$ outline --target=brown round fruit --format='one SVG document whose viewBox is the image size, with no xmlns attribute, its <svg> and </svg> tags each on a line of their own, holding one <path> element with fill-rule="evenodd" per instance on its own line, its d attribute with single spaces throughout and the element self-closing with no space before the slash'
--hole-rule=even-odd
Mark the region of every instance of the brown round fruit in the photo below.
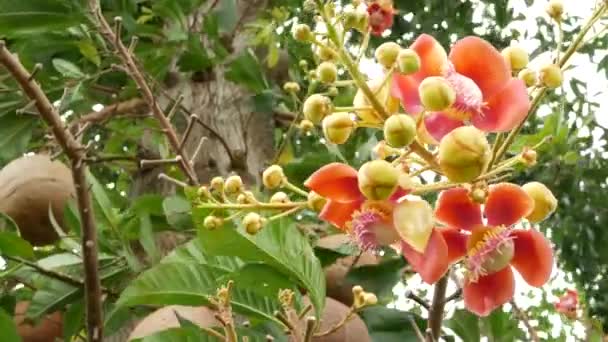
<svg viewBox="0 0 608 342">
<path fill-rule="evenodd" d="M 358 315 L 354 315 L 344 326 L 328 335 L 313 337 L 312 341 L 317 342 L 372 342 L 368 330 L 364 322 Z M 327 297 L 325 303 L 325 307 L 317 333 L 322 333 L 332 328 L 342 320 L 349 312 L 350 308 L 343 304 L 331 298 Z M 305 328 L 305 321 L 300 322 L 303 332 Z M 305 296 L 304 301 L 305 304 L 309 303 L 309 299 Z"/>
<path fill-rule="evenodd" d="M 61 312 L 58 311 L 46 316 L 33 325 L 26 321 L 25 314 L 29 305 L 28 301 L 17 302 L 15 310 L 14 322 L 17 327 L 17 331 L 23 342 L 54 342 L 56 339 L 63 340 L 63 321 Z"/>
<path fill-rule="evenodd" d="M 215 319 L 213 311 L 206 307 L 196 307 L 176 305 L 172 305 L 158 309 L 143 319 L 135 328 L 131 333 L 128 340 L 136 339 L 155 334 L 167 329 L 180 327 L 179 319 L 176 314 L 196 324 L 201 327 L 209 327 L 218 326 L 220 323 Z"/>
<path fill-rule="evenodd" d="M 0 171 L 0 212 L 4 213 L 10 217 L 17 223 L 22 237 L 36 247 L 54 243 L 59 238 L 51 223 L 49 216 L 49 204 L 52 208 L 54 217 L 63 228 L 63 216 L 64 206 L 70 197 L 74 197 L 75 191 L 71 170 L 60 162 L 51 160 L 49 156 L 43 155 L 35 155 L 20 158 L 12 161 Z"/>
<path fill-rule="evenodd" d="M 355 260 L 355 256 L 349 256 L 336 260 L 333 264 L 326 267 L 324 271 L 326 280 L 327 292 L 328 297 L 335 299 L 349 306 L 353 304 L 352 286 L 357 285 L 350 283 L 345 279 L 348 271 L 352 264 Z M 334 249 L 346 243 L 348 243 L 352 240 L 345 234 L 335 234 L 320 239 L 317 244 L 320 247 L 328 249 Z M 377 256 L 365 251 L 354 266 L 376 265 L 380 262 Z"/>
</svg>

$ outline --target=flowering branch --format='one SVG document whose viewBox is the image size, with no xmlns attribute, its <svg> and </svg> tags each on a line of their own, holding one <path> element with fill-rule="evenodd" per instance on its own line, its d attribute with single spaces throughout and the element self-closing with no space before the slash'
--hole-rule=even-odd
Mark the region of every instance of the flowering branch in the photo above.
<svg viewBox="0 0 608 342">
<path fill-rule="evenodd" d="M 71 167 L 75 186 L 79 212 L 82 224 L 82 247 L 83 253 L 85 298 L 87 317 L 87 330 L 88 340 L 94 342 L 103 341 L 103 315 L 101 301 L 101 287 L 98 266 L 97 235 L 88 183 L 86 179 L 86 167 L 85 162 L 86 150 L 65 127 L 57 111 L 30 73 L 26 70 L 17 57 L 10 53 L 6 48 L 4 41 L 0 41 L 0 61 L 20 85 L 27 96 L 34 101 L 42 119 L 50 126 L 57 141 L 71 161 Z"/>
<path fill-rule="evenodd" d="M 448 277 L 444 276 L 435 284 L 434 288 L 434 292 L 432 302 L 430 309 L 429 314 L 427 329 L 428 329 L 427 336 L 427 340 L 431 341 L 439 341 L 439 337 L 440 337 L 445 305 L 446 302 L 445 299 L 448 281 Z"/>
</svg>

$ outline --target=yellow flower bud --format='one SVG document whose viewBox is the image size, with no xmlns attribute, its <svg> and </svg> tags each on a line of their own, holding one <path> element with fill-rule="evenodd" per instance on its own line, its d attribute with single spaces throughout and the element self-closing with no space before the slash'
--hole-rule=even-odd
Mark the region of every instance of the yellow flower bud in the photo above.
<svg viewBox="0 0 608 342">
<path fill-rule="evenodd" d="M 301 121 L 299 125 L 299 129 L 305 133 L 310 131 L 314 128 L 314 124 L 309 120 L 305 119 Z"/>
<path fill-rule="evenodd" d="M 385 122 L 384 127 L 384 136 L 387 143 L 392 147 L 401 148 L 408 146 L 413 142 L 416 136 L 416 123 L 410 115 L 404 114 L 391 115 Z"/>
<path fill-rule="evenodd" d="M 335 64 L 331 62 L 323 62 L 317 67 L 317 71 L 316 69 L 318 79 L 323 83 L 328 84 L 334 83 L 336 81 L 337 77 L 337 68 Z"/>
<path fill-rule="evenodd" d="M 525 68 L 518 73 L 518 78 L 522 80 L 523 80 L 527 87 L 531 87 L 537 84 L 537 74 L 535 71 Z"/>
<path fill-rule="evenodd" d="M 242 191 L 243 187 L 243 182 L 240 176 L 236 175 L 234 175 L 227 178 L 224 185 L 224 190 L 226 194 L 234 194 L 239 193 Z"/>
<path fill-rule="evenodd" d="M 305 24 L 297 24 L 293 29 L 293 37 L 296 41 L 303 42 L 309 42 L 313 40 L 314 36 L 309 26 Z"/>
<path fill-rule="evenodd" d="M 398 66 L 401 73 L 408 75 L 417 72 L 420 68 L 421 63 L 419 55 L 412 49 L 404 49 L 399 52 L 397 59 Z"/>
<path fill-rule="evenodd" d="M 329 88 L 328 87 L 327 94 L 329 96 L 334 97 L 338 95 L 339 93 L 338 88 L 333 86 Z"/>
<path fill-rule="evenodd" d="M 551 0 L 547 6 L 546 11 L 549 16 L 556 21 L 560 22 L 564 11 L 564 5 L 562 0 Z"/>
<path fill-rule="evenodd" d="M 418 90 L 421 102 L 426 109 L 432 111 L 441 111 L 450 107 L 456 101 L 456 94 L 453 88 L 444 78 L 436 76 L 425 78 L 421 83 Z"/>
<path fill-rule="evenodd" d="M 324 118 L 322 124 L 323 132 L 325 137 L 328 142 L 336 144 L 342 144 L 346 142 L 350 136 L 354 129 L 355 124 L 348 113 L 342 112 L 338 112 L 330 115 Z"/>
<path fill-rule="evenodd" d="M 379 64 L 380 64 L 386 68 L 391 68 L 395 63 L 400 52 L 401 48 L 397 43 L 391 42 L 387 42 L 380 45 L 375 51 L 375 57 Z"/>
<path fill-rule="evenodd" d="M 538 156 L 536 151 L 535 150 L 526 148 L 522 153 L 521 156 L 522 162 L 527 166 L 534 166 L 537 162 L 537 158 Z"/>
<path fill-rule="evenodd" d="M 543 85 L 549 88 L 556 88 L 562 85 L 563 79 L 562 70 L 558 65 L 554 64 L 550 64 L 545 66 L 541 68 L 539 78 Z"/>
<path fill-rule="evenodd" d="M 224 221 L 220 218 L 212 215 L 206 216 L 203 223 L 205 228 L 212 230 L 216 229 L 222 226 Z"/>
<path fill-rule="evenodd" d="M 272 195 L 269 201 L 271 203 L 288 203 L 291 201 L 290 200 L 288 196 L 285 192 L 276 192 L 276 193 Z"/>
<path fill-rule="evenodd" d="M 253 204 L 257 202 L 257 201 L 255 198 L 255 197 L 251 191 L 245 191 L 237 196 L 237 203 L 242 204 Z"/>
<path fill-rule="evenodd" d="M 288 93 L 297 93 L 300 91 L 300 87 L 298 83 L 294 82 L 286 82 L 283 87 L 283 90 Z"/>
<path fill-rule="evenodd" d="M 367 306 L 375 305 L 378 303 L 378 299 L 376 295 L 372 293 L 365 293 L 364 298 L 364 305 Z"/>
<path fill-rule="evenodd" d="M 337 54 L 332 48 L 325 46 L 323 46 L 318 49 L 317 54 L 320 60 L 323 61 L 333 61 L 337 59 Z"/>
<path fill-rule="evenodd" d="M 305 60 L 300 60 L 298 64 L 301 69 L 306 70 L 308 69 L 308 62 Z"/>
<path fill-rule="evenodd" d="M 386 143 L 386 141 L 382 140 L 375 145 L 372 151 L 373 151 L 374 157 L 375 155 L 377 159 L 385 159 L 389 157 L 390 156 L 398 154 L 399 152 L 397 149 L 393 148 Z"/>
<path fill-rule="evenodd" d="M 303 108 L 303 113 L 307 119 L 314 123 L 320 123 L 323 118 L 331 113 L 332 107 L 331 101 L 328 97 L 318 94 L 313 94 L 304 101 Z"/>
<path fill-rule="evenodd" d="M 368 82 L 367 84 L 372 92 L 374 93 L 381 104 L 383 104 L 386 110 L 389 114 L 393 114 L 399 110 L 400 104 L 399 100 L 390 94 L 390 84 L 383 84 L 383 79 L 379 78 Z M 356 111 L 356 115 L 364 122 L 377 123 L 381 122 L 379 113 L 378 113 L 371 107 L 371 103 L 360 88 L 353 99 L 353 106 L 357 108 L 367 108 L 365 109 L 360 109 Z"/>
<path fill-rule="evenodd" d="M 218 177 L 215 177 L 211 180 L 210 185 L 211 189 L 218 192 L 222 192 L 224 188 L 224 180 L 222 177 L 216 176 Z"/>
<path fill-rule="evenodd" d="M 264 186 L 268 189 L 274 189 L 279 187 L 283 185 L 286 179 L 283 170 L 280 166 L 275 164 L 269 167 L 263 172 L 262 177 L 263 182 Z"/>
<path fill-rule="evenodd" d="M 265 219 L 260 216 L 259 214 L 252 212 L 250 212 L 244 217 L 242 222 L 244 227 L 245 227 L 246 232 L 252 235 L 254 235 L 258 233 L 261 229 L 265 223 Z"/>
<path fill-rule="evenodd" d="M 501 53 L 506 62 L 510 65 L 512 70 L 520 70 L 524 68 L 528 65 L 529 60 L 529 56 L 527 52 L 523 48 L 516 46 L 511 46 L 503 49 Z"/>
<path fill-rule="evenodd" d="M 327 201 L 326 199 L 313 191 L 310 191 L 307 198 L 307 202 L 308 208 L 316 212 L 320 212 L 323 208 Z"/>
<path fill-rule="evenodd" d="M 484 133 L 472 126 L 463 126 L 456 129 L 443 137 L 439 147 L 438 161 L 443 172 L 450 181 L 457 182 L 469 182 L 480 176 L 491 157 L 491 149 Z"/>
<path fill-rule="evenodd" d="M 358 176 L 358 185 L 361 192 L 370 200 L 384 200 L 390 197 L 394 192 L 398 183 L 399 171 L 388 162 L 383 160 L 375 160 L 366 163 L 359 169 Z"/>
<path fill-rule="evenodd" d="M 211 195 L 208 187 L 206 186 L 201 186 L 197 191 L 198 196 L 203 199 L 206 199 L 210 197 Z"/>
<path fill-rule="evenodd" d="M 533 223 L 537 223 L 544 220 L 556 210 L 558 204 L 557 200 L 550 190 L 543 184 L 539 182 L 531 182 L 526 184 L 521 188 L 534 200 L 534 207 L 531 213 L 526 218 Z"/>
</svg>

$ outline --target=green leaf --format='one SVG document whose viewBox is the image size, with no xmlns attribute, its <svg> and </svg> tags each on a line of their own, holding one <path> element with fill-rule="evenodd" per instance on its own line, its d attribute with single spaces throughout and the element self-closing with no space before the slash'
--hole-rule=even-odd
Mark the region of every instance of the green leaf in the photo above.
<svg viewBox="0 0 608 342">
<path fill-rule="evenodd" d="M 219 4 L 212 15 L 217 17 L 218 27 L 220 33 L 231 33 L 235 28 L 237 24 L 238 20 L 238 12 L 236 0 L 222 0 Z"/>
<path fill-rule="evenodd" d="M 141 214 L 139 217 L 139 240 L 144 250 L 149 257 L 152 262 L 156 263 L 160 257 L 154 236 L 154 233 L 150 217 L 150 215 L 146 214 Z"/>
<path fill-rule="evenodd" d="M 163 202 L 163 209 L 168 222 L 171 226 L 177 229 L 188 229 L 192 227 L 191 211 L 191 207 L 190 202 L 182 197 L 178 196 L 172 196 L 164 199 Z"/>
<path fill-rule="evenodd" d="M 354 268 L 347 274 L 346 279 L 348 283 L 361 285 L 365 290 L 375 293 L 380 299 L 385 298 L 392 297 L 392 290 L 396 284 L 400 281 L 406 263 L 403 257 L 397 257 L 381 263 L 377 265 L 367 265 Z"/>
<path fill-rule="evenodd" d="M 233 272 L 239 269 L 244 263 L 239 258 L 227 256 L 221 256 L 209 255 L 209 253 L 204 251 L 203 245 L 199 239 L 194 239 L 184 245 L 179 247 L 173 251 L 160 262 L 166 263 L 195 263 L 208 264 L 222 269 L 226 272 Z"/>
<path fill-rule="evenodd" d="M 11 0 L 0 0 L 0 27 L 2 27 L 2 34 L 8 36 L 12 36 L 28 34 L 47 33 L 52 30 L 63 30 L 82 21 L 83 18 L 75 1 L 55 0 L 21 0 L 17 1 Z"/>
<path fill-rule="evenodd" d="M 205 305 L 209 304 L 208 298 L 215 295 L 217 290 L 224 284 L 219 281 L 226 273 L 224 269 L 205 264 L 195 263 L 164 263 L 156 266 L 137 277 L 122 293 L 116 305 L 121 306 L 148 305 L 170 305 L 174 304 L 185 305 Z M 232 294 L 232 305 L 235 311 L 265 320 L 275 320 L 273 313 L 278 304 L 275 300 L 261 297 L 246 289 L 240 288 L 239 284 L 235 284 Z"/>
<path fill-rule="evenodd" d="M 405 312 L 380 306 L 373 306 L 363 310 L 358 314 L 365 323 L 367 327 L 372 341 L 385 342 L 418 342 L 419 340 L 413 324 L 418 325 L 420 331 L 425 331 L 425 321 L 419 316 L 412 313 Z"/>
<path fill-rule="evenodd" d="M 294 278 L 309 291 L 309 295 L 318 315 L 323 311 L 325 296 L 325 279 L 321 265 L 308 241 L 296 227 L 293 221 L 283 219 L 271 222 L 255 236 L 245 233 L 243 229 L 234 229 L 226 225 L 222 228 L 214 230 L 209 230 L 199 226 L 199 235 L 204 250 L 213 255 L 237 256 L 246 261 L 263 262 L 275 268 L 281 272 Z"/>
<path fill-rule="evenodd" d="M 333 264 L 337 260 L 344 257 L 356 255 L 359 250 L 354 244 L 348 242 L 341 245 L 334 249 L 330 249 L 318 246 L 314 247 L 315 254 L 319 259 L 323 267 Z"/>
<path fill-rule="evenodd" d="M 246 87 L 253 92 L 260 92 L 267 87 L 266 81 L 262 72 L 262 69 L 257 59 L 252 51 L 249 49 L 242 53 L 239 57 L 232 61 L 227 67 L 225 74 L 226 79 Z"/>
<path fill-rule="evenodd" d="M 102 215 L 102 217 L 110 227 L 117 227 L 120 220 L 118 216 L 114 211 L 114 206 L 106 192 L 104 187 L 90 171 L 88 171 L 86 177 L 87 175 L 87 180 L 90 184 L 95 206 L 96 211 L 95 212 L 101 215 L 95 215 L 98 216 Z"/>
<path fill-rule="evenodd" d="M 2 123 L 0 126 L 0 160 L 11 160 L 25 153 L 32 136 L 32 132 L 36 124 L 36 119 L 26 115 L 9 114 L 2 117 Z"/>
<path fill-rule="evenodd" d="M 0 231 L 0 255 L 8 256 L 19 257 L 26 259 L 34 259 L 34 251 L 32 245 L 27 241 L 23 239 L 16 234 L 12 232 Z"/>
<path fill-rule="evenodd" d="M 277 295 L 281 289 L 290 289 L 295 290 L 294 285 L 286 276 L 275 269 L 263 263 L 249 263 L 244 265 L 233 273 L 225 276 L 225 279 L 229 279 L 243 287 L 251 289 L 254 292 L 263 296 L 272 297 Z"/>
<path fill-rule="evenodd" d="M 86 76 L 80 69 L 77 65 L 69 61 L 60 58 L 56 58 L 51 61 L 55 69 L 66 78 L 71 78 L 78 79 L 83 78 Z"/>
<path fill-rule="evenodd" d="M 80 53 L 86 58 L 90 61 L 97 66 L 100 66 L 101 62 L 100 56 L 98 51 L 92 40 L 82 40 L 77 43 Z"/>
<path fill-rule="evenodd" d="M 479 326 L 479 318 L 473 314 L 466 310 L 456 310 L 453 315 L 451 319 L 445 322 L 445 325 L 453 330 L 456 335 L 460 337 L 463 341 L 472 342 L 479 342 L 481 338 L 481 334 Z"/>
<path fill-rule="evenodd" d="M 174 328 L 165 330 L 155 334 L 151 335 L 138 339 L 130 340 L 133 342 L 215 342 L 220 340 L 207 334 L 200 329 L 192 327 L 182 327 L 180 328 Z"/>
<path fill-rule="evenodd" d="M 26 316 L 32 319 L 37 319 L 43 315 L 60 309 L 77 298 L 83 295 L 82 289 L 67 284 L 61 281 L 41 276 L 40 281 L 41 285 L 35 293 L 27 310 Z"/>
<path fill-rule="evenodd" d="M 0 309 L 0 331 L 2 334 L 2 340 L 6 342 L 21 342 L 21 339 L 18 334 L 15 324 L 14 324 L 12 316 L 5 312 L 4 310 Z"/>
<path fill-rule="evenodd" d="M 84 323 L 85 309 L 84 301 L 80 300 L 70 305 L 65 314 L 63 322 L 64 322 L 63 328 L 64 340 L 67 341 L 71 341 L 73 336 L 76 336 L 82 328 Z"/>
<path fill-rule="evenodd" d="M 513 317 L 511 313 L 504 312 L 501 308 L 493 311 L 490 315 L 482 319 L 481 320 L 484 334 L 488 337 L 490 341 L 497 342 L 506 342 L 520 340 L 526 337 L 524 333 L 518 326 L 519 321 Z"/>
</svg>

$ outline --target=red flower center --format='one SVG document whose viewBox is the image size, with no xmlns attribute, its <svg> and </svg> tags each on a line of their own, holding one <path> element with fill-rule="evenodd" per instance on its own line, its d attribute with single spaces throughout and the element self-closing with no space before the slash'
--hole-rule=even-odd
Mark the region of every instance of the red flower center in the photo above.
<svg viewBox="0 0 608 342">
<path fill-rule="evenodd" d="M 390 28 L 393 24 L 393 19 L 394 11 L 391 4 L 379 4 L 378 2 L 374 2 L 368 6 L 367 11 L 369 15 L 369 25 L 373 34 L 377 35 L 381 35 L 386 29 Z"/>
<path fill-rule="evenodd" d="M 482 92 L 476 83 L 471 79 L 455 71 L 453 66 L 451 64 L 446 73 L 445 78 L 456 92 L 456 99 L 452 107 L 444 112 L 446 115 L 454 119 L 463 121 L 468 120 L 475 114 L 482 114 L 482 109 L 484 105 Z"/>
<path fill-rule="evenodd" d="M 497 227 L 485 227 L 481 226 L 474 229 L 467 243 L 467 258 L 465 264 L 467 271 L 467 277 L 469 281 L 476 282 L 482 276 L 492 274 L 501 270 L 508 266 L 513 257 L 514 251 L 513 239 L 510 235 L 510 229 L 503 226 Z"/>
<path fill-rule="evenodd" d="M 365 202 L 360 211 L 356 211 L 352 216 L 352 220 L 346 224 L 347 228 L 355 238 L 359 246 L 364 250 L 377 250 L 382 246 L 387 246 L 399 240 L 399 235 L 395 230 L 391 222 L 392 212 L 392 204 L 385 202 Z"/>
</svg>

